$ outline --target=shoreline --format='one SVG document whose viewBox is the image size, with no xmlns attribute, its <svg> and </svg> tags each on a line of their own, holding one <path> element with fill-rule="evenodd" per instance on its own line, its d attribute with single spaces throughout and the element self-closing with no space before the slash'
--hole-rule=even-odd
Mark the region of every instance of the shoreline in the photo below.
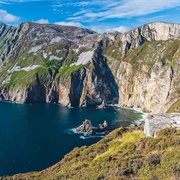
<svg viewBox="0 0 180 180">
<path fill-rule="evenodd" d="M 109 104 L 111 105 L 107 105 L 107 107 L 113 107 L 124 109 L 130 110 L 135 112 L 133 113 L 139 113 L 141 117 L 142 118 L 132 121 L 131 125 L 128 125 L 130 126 L 132 125 L 139 126 L 145 123 L 145 119 L 146 120 L 148 115 L 150 114 L 148 113 L 143 112 L 141 108 L 133 108 L 120 106 L 119 104 L 113 104 L 115 105 Z M 41 102 L 27 103 L 14 101 L 8 100 L 0 100 L 0 102 L 7 103 L 18 104 L 20 105 L 27 104 L 25 105 L 30 104 L 28 105 L 37 104 L 55 104 L 60 105 L 64 107 L 70 108 L 74 108 L 75 107 L 64 106 L 63 104 L 59 103 L 55 103 Z M 82 108 L 84 107 L 78 106 L 76 107 L 78 108 Z M 97 105 L 94 105 L 96 106 L 92 106 L 95 108 L 97 108 Z M 87 105 L 86 107 L 88 107 Z M 117 109 L 119 110 L 121 109 Z"/>
<path fill-rule="evenodd" d="M 113 106 L 118 108 L 131 110 L 135 112 L 136 113 L 137 113 L 141 114 L 141 118 L 137 120 L 134 120 L 134 122 L 132 124 L 139 126 L 140 125 L 143 123 L 145 123 L 145 121 L 147 118 L 149 114 L 150 113 L 147 113 L 143 112 L 141 108 L 133 108 L 123 107 L 117 104 L 115 105 L 111 105 L 109 106 Z"/>
</svg>

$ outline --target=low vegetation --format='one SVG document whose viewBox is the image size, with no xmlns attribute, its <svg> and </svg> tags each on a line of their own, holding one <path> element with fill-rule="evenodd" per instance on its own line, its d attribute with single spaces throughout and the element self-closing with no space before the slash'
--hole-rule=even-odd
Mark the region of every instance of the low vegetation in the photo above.
<svg viewBox="0 0 180 180">
<path fill-rule="evenodd" d="M 38 68 L 28 71 L 20 70 L 22 71 L 17 71 L 13 72 L 10 76 L 9 82 L 6 83 L 0 86 L 2 88 L 6 88 L 15 89 L 19 87 L 24 88 L 26 88 L 30 86 L 35 84 L 40 83 L 46 86 L 48 86 L 52 81 L 53 73 L 54 75 L 55 71 L 53 68 L 49 67 L 38 67 Z"/>
<path fill-rule="evenodd" d="M 180 131 L 172 128 L 167 128 L 158 132 L 156 138 L 152 138 L 150 137 L 146 138 L 141 127 L 130 127 L 126 128 L 122 127 L 117 129 L 108 135 L 97 143 L 88 147 L 85 146 L 80 148 L 76 148 L 71 152 L 64 157 L 60 162 L 49 168 L 40 172 L 36 172 L 24 174 L 19 174 L 12 177 L 6 177 L 3 179 L 75 179 L 73 180 L 81 179 L 83 180 L 88 179 L 92 180 L 98 179 L 127 180 L 131 179 L 142 180 L 150 180 L 154 179 L 161 180 L 178 179 L 180 176 L 180 155 L 179 151 L 180 147 Z"/>
<path fill-rule="evenodd" d="M 175 103 L 174 103 L 168 111 L 168 113 L 174 113 L 172 112 L 179 113 L 180 113 L 180 100 L 179 100 Z"/>
<path fill-rule="evenodd" d="M 59 77 L 64 76 L 68 76 L 72 74 L 74 72 L 75 72 L 83 67 L 85 65 L 80 64 L 80 65 L 66 66 L 61 67 L 59 70 L 58 76 L 61 76 Z"/>
</svg>

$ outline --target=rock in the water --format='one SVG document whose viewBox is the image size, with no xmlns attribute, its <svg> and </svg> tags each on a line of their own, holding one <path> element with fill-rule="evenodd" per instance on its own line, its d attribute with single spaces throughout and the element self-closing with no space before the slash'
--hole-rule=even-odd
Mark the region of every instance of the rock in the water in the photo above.
<svg viewBox="0 0 180 180">
<path fill-rule="evenodd" d="M 107 128 L 108 125 L 106 120 L 102 123 L 104 124 L 99 124 L 99 128 L 102 130 L 105 130 L 103 129 Z"/>
<path fill-rule="evenodd" d="M 101 105 L 98 106 L 99 109 L 105 108 L 106 106 L 106 104 L 104 100 Z"/>
<path fill-rule="evenodd" d="M 86 119 L 83 123 L 82 125 L 81 125 L 77 128 L 76 129 L 77 132 L 86 132 L 91 134 L 93 131 L 93 127 L 91 123 L 91 121 Z"/>
</svg>

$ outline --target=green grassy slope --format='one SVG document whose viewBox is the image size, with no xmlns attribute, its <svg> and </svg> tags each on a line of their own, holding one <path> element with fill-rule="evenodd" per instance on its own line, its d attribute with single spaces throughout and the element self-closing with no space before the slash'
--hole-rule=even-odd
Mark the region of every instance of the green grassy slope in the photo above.
<svg viewBox="0 0 180 180">
<path fill-rule="evenodd" d="M 180 155 L 179 151 L 180 147 L 180 131 L 174 129 L 168 128 L 161 131 L 157 133 L 157 138 L 145 137 L 141 127 L 133 128 L 132 127 L 126 128 L 122 128 L 117 129 L 108 135 L 97 143 L 88 147 L 85 146 L 80 148 L 76 148 L 71 152 L 64 157 L 60 162 L 49 168 L 40 172 L 36 172 L 24 174 L 19 174 L 12 177 L 7 177 L 4 179 L 70 179 L 75 180 L 79 179 L 83 180 L 108 179 L 116 180 L 123 179 L 123 180 L 136 179 L 148 180 L 153 179 L 161 180 L 178 179 L 180 176 Z"/>
</svg>

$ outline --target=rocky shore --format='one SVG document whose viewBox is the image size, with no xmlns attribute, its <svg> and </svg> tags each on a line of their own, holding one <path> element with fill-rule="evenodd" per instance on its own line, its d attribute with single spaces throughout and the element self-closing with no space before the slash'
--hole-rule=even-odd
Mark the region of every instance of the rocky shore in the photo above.
<svg viewBox="0 0 180 180">
<path fill-rule="evenodd" d="M 134 126 L 143 126 L 144 128 L 144 133 L 146 137 L 156 137 L 156 132 L 166 128 L 175 128 L 179 130 L 180 130 L 180 113 L 175 113 L 157 114 L 150 114 L 144 113 L 139 109 L 132 109 L 140 113 L 142 113 L 142 119 L 140 119 L 133 124 L 131 125 Z M 79 132 L 86 132 L 90 134 L 98 132 L 102 132 L 106 130 L 108 126 L 106 119 L 101 125 L 100 123 L 98 129 L 93 129 L 93 127 L 91 121 L 86 119 L 83 123 L 83 124 L 76 128 L 76 131 Z"/>
<path fill-rule="evenodd" d="M 155 137 L 156 137 L 156 132 L 160 131 L 162 129 L 169 128 L 173 128 L 180 129 L 180 113 L 172 113 L 168 114 L 161 114 L 151 115 L 147 115 L 144 120 L 144 132 L 146 136 Z"/>
<path fill-rule="evenodd" d="M 135 122 L 132 126 L 142 126 L 144 129 L 144 133 L 146 137 L 156 137 L 156 133 L 161 130 L 167 128 L 175 128 L 178 130 L 180 130 L 180 113 L 163 113 L 159 114 L 145 113 L 139 108 L 127 108 L 139 112 L 137 113 L 142 113 L 142 118 L 136 121 Z"/>
</svg>

